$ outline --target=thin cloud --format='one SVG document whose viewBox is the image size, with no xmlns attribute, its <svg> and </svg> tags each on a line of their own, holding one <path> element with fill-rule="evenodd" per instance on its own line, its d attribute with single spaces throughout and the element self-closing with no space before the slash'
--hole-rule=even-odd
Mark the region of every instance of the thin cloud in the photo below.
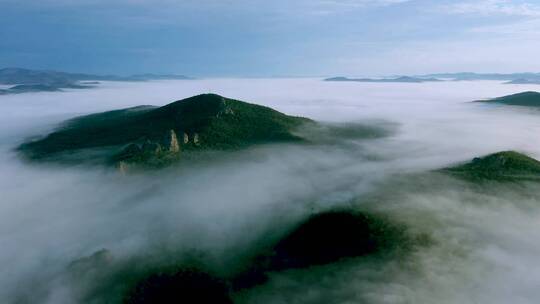
<svg viewBox="0 0 540 304">
<path fill-rule="evenodd" d="M 351 11 L 361 9 L 371 8 L 376 7 L 385 7 L 409 2 L 412 0 L 377 0 L 373 1 L 365 0 L 320 0 L 320 1 L 308 3 L 304 6 L 308 6 L 306 12 L 313 16 L 323 16 L 332 15 L 336 13 Z"/>
<path fill-rule="evenodd" d="M 477 14 L 490 16 L 493 15 L 520 16 L 525 17 L 540 17 L 540 5 L 533 4 L 528 2 L 522 2 L 518 3 L 506 0 L 486 0 L 482 1 L 469 1 L 450 4 L 441 7 L 442 11 L 453 14 Z"/>
<path fill-rule="evenodd" d="M 508 24 L 479 27 L 471 29 L 472 33 L 484 34 L 488 34 L 507 35 L 515 38 L 518 37 L 521 39 L 529 38 L 540 39 L 540 33 L 538 30 L 540 27 L 540 19 L 532 19 L 514 23 Z"/>
<path fill-rule="evenodd" d="M 323 5 L 345 6 L 354 7 L 377 6 L 384 6 L 403 3 L 412 1 L 410 0 L 377 0 L 373 1 L 365 0 L 322 0 L 318 2 Z"/>
</svg>

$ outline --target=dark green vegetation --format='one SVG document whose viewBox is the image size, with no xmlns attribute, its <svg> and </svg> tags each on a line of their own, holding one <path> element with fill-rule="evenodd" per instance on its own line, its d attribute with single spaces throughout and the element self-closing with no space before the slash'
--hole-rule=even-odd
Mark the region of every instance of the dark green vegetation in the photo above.
<svg viewBox="0 0 540 304">
<path fill-rule="evenodd" d="M 89 115 L 70 120 L 58 129 L 44 138 L 21 145 L 18 149 L 29 158 L 34 160 L 59 159 L 85 151 L 102 151 L 102 153 L 96 153 L 102 162 L 118 164 L 122 166 L 133 164 L 146 164 L 157 165 L 169 163 L 185 153 L 204 150 L 222 150 L 237 149 L 256 144 L 279 142 L 297 142 L 303 140 L 292 133 L 294 129 L 312 121 L 304 118 L 289 116 L 266 107 L 226 98 L 213 94 L 203 94 L 175 102 L 161 107 L 143 106 Z"/>
<path fill-rule="evenodd" d="M 400 76 L 402 77 L 392 78 L 373 79 L 371 78 L 363 78 L 355 79 L 357 78 L 338 77 L 328 78 L 324 81 L 331 81 L 352 82 L 382 82 L 384 83 L 389 82 L 410 83 L 414 83 L 431 82 L 440 81 L 439 79 L 433 78 L 419 78 L 407 76 Z"/>
<path fill-rule="evenodd" d="M 348 210 L 337 210 L 312 215 L 292 229 L 272 246 L 254 259 L 253 266 L 233 279 L 233 290 L 248 288 L 264 283 L 266 279 L 266 273 L 298 268 L 303 268 L 334 263 L 346 258 L 389 255 L 396 252 L 400 249 L 406 250 L 412 244 L 411 239 L 407 234 L 405 227 L 399 225 L 380 215 Z"/>
<path fill-rule="evenodd" d="M 528 92 L 524 92 L 510 95 L 496 98 L 492 99 L 479 101 L 480 102 L 492 103 L 499 104 L 517 106 L 540 107 L 540 92 L 529 91 Z"/>
<path fill-rule="evenodd" d="M 73 262 L 68 267 L 68 280 L 81 284 L 76 293 L 78 301 L 84 303 L 231 303 L 230 296 L 237 292 L 265 283 L 268 273 L 315 266 L 339 262 L 346 258 L 367 257 L 377 258 L 383 261 L 392 259 L 394 253 L 409 248 L 411 238 L 403 227 L 380 215 L 350 210 L 340 210 L 319 213 L 309 216 L 275 238 L 263 240 L 253 248 L 246 249 L 247 254 L 239 253 L 239 261 L 230 263 L 241 265 L 227 265 L 219 272 L 212 271 L 204 260 L 205 255 L 198 252 L 156 253 L 152 255 L 117 260 L 108 250 L 101 250 L 92 255 Z"/>
<path fill-rule="evenodd" d="M 124 303 L 129 304 L 149 304 L 182 303 L 221 304 L 232 303 L 227 285 L 223 281 L 211 276 L 206 273 L 191 269 L 183 269 L 173 273 L 157 273 L 145 278 L 134 287 L 124 299 Z"/>
<path fill-rule="evenodd" d="M 360 256 L 380 252 L 402 244 L 405 239 L 402 230 L 386 219 L 376 215 L 365 213 L 346 211 L 333 211 L 314 215 L 301 223 L 274 247 L 272 258 L 272 268 L 281 269 L 305 267 L 330 263 L 337 261 L 343 258 Z"/>
<path fill-rule="evenodd" d="M 476 181 L 488 180 L 497 181 L 536 181 L 540 180 L 540 162 L 523 154 L 513 151 L 504 151 L 473 159 L 472 161 L 464 164 L 449 168 L 443 169 L 442 171 L 464 179 Z"/>
<path fill-rule="evenodd" d="M 119 259 L 106 250 L 101 250 L 89 256 L 82 258 L 71 263 L 67 269 L 67 280 L 79 284 L 75 290 L 75 297 L 78 303 L 127 303 L 131 304 L 146 303 L 232 303 L 229 297 L 229 284 L 210 272 L 188 253 L 176 257 L 171 253 L 133 257 L 126 259 Z"/>
</svg>

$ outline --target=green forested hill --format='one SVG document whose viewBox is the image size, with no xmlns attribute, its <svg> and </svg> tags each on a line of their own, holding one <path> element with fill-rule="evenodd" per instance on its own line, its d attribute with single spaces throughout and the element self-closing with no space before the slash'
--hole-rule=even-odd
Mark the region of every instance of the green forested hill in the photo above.
<svg viewBox="0 0 540 304">
<path fill-rule="evenodd" d="M 18 150 L 31 159 L 43 159 L 86 149 L 97 149 L 110 148 L 117 151 L 112 158 L 117 161 L 139 162 L 153 158 L 190 151 L 210 149 L 234 149 L 261 143 L 296 141 L 302 140 L 293 134 L 291 130 L 311 120 L 286 115 L 270 108 L 223 97 L 215 94 L 204 94 L 173 102 L 161 107 L 143 106 L 88 115 L 67 121 L 55 131 L 41 139 L 22 144 Z"/>
</svg>

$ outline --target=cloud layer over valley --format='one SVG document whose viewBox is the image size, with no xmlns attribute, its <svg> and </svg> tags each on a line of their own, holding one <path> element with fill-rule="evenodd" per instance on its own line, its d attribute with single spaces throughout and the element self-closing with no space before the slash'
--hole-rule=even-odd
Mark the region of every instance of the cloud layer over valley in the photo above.
<svg viewBox="0 0 540 304">
<path fill-rule="evenodd" d="M 381 261 L 368 258 L 348 259 L 334 264 L 271 274 L 268 283 L 231 295 L 237 303 L 316 303 L 330 299 L 335 303 L 362 301 L 370 303 L 535 303 L 540 294 L 537 289 L 540 248 L 535 237 L 540 225 L 540 192 L 532 184 L 488 184 L 477 187 L 431 171 L 479 156 L 503 150 L 518 150 L 540 159 L 540 114 L 537 110 L 471 103 L 471 101 L 535 89 L 535 85 L 505 85 L 492 81 L 417 83 L 354 83 L 324 82 L 317 79 L 209 79 L 184 81 L 156 81 L 141 83 L 103 82 L 96 89 L 55 93 L 32 93 L 0 97 L 0 261 L 3 268 L 0 278 L 0 299 L 7 299 L 7 303 L 72 303 L 80 301 L 99 303 L 108 296 L 99 292 L 91 275 L 70 280 L 69 264 L 106 248 L 114 262 L 120 264 L 133 259 L 151 264 L 156 259 L 197 259 L 213 272 L 226 275 L 241 267 L 245 257 L 261 242 L 278 236 L 314 211 L 345 207 L 374 210 L 401 222 L 413 235 L 427 235 L 430 241 L 401 259 Z M 109 168 L 26 163 L 12 150 L 26 138 L 48 133 L 61 121 L 78 115 L 145 104 L 162 105 L 197 94 L 209 92 L 268 106 L 285 113 L 333 123 L 358 123 L 385 130 L 385 137 L 336 137 L 336 144 L 310 146 L 279 144 L 255 147 L 235 153 L 224 152 L 216 159 L 147 173 L 124 176 Z"/>
</svg>

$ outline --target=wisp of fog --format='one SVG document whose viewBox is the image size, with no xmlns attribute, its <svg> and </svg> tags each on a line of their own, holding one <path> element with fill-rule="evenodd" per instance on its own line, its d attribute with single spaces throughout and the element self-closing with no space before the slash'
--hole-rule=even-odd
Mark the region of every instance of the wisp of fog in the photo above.
<svg viewBox="0 0 540 304">
<path fill-rule="evenodd" d="M 346 206 L 365 206 L 396 218 L 412 231 L 429 235 L 430 245 L 416 250 L 407 257 L 389 263 L 359 258 L 328 265 L 271 274 L 268 282 L 232 296 L 239 303 L 536 303 L 540 297 L 540 243 L 535 240 L 540 224 L 540 191 L 532 184 L 489 185 L 479 190 L 461 181 L 435 174 L 413 178 L 405 178 L 498 151 L 515 150 L 540 158 L 540 111 L 478 104 L 472 101 L 535 89 L 534 85 L 507 85 L 491 81 L 456 81 L 425 83 L 377 83 L 325 82 L 318 79 L 210 79 L 205 80 L 136 82 L 103 82 L 95 89 L 48 93 L 34 93 L 0 96 L 0 298 L 2 303 L 73 303 L 79 301 L 81 293 L 95 283 L 81 277 L 74 279 L 65 273 L 71 263 L 105 249 L 118 261 L 140 256 L 198 255 L 214 272 L 227 273 L 255 243 L 273 233 L 279 233 L 311 212 Z M 28 138 L 46 134 L 63 120 L 84 114 L 139 105 L 162 105 L 194 95 L 209 92 L 271 107 L 285 113 L 333 123 L 360 123 L 389 131 L 387 136 L 374 138 L 347 138 L 344 145 L 297 146 L 280 144 L 252 148 L 211 161 L 127 176 L 99 167 L 27 163 L 13 149 Z"/>
</svg>

